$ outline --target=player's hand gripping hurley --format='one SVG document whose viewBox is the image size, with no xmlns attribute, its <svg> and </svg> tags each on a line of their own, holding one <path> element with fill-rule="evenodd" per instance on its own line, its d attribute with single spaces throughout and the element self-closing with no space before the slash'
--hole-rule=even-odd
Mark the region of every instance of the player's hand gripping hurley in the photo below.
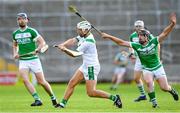
<svg viewBox="0 0 180 113">
<path fill-rule="evenodd" d="M 35 51 L 37 50 L 24 54 L 18 56 L 21 57 L 29 55 L 34 55 L 38 53 L 45 53 L 48 49 L 49 46 L 46 44 L 39 50 L 41 51 Z"/>
<path fill-rule="evenodd" d="M 82 55 L 84 54 L 81 52 L 74 51 L 69 49 L 65 47 L 60 45 L 58 46 L 59 45 L 55 45 L 52 47 L 56 47 L 68 55 L 72 57 L 78 57 Z"/>
</svg>

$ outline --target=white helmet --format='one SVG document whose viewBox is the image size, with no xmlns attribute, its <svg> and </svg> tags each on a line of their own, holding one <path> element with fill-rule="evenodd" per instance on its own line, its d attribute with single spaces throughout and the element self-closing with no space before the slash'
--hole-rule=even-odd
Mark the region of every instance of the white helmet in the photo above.
<svg viewBox="0 0 180 113">
<path fill-rule="evenodd" d="M 90 30 L 92 28 L 91 24 L 87 21 L 82 21 L 77 24 L 77 28 L 85 30 L 86 29 Z"/>
<path fill-rule="evenodd" d="M 134 24 L 135 28 L 137 26 L 139 26 L 144 28 L 144 22 L 142 20 L 138 20 L 137 21 L 136 20 Z"/>
<path fill-rule="evenodd" d="M 17 16 L 17 18 L 21 17 L 27 19 L 28 18 L 26 13 L 18 13 Z"/>
</svg>

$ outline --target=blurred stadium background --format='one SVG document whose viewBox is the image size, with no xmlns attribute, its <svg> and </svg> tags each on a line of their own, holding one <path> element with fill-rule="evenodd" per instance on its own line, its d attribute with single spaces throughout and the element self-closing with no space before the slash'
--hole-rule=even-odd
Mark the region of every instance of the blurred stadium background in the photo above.
<svg viewBox="0 0 180 113">
<path fill-rule="evenodd" d="M 76 25 L 81 19 L 74 14 L 68 12 L 68 6 L 73 4 L 77 7 L 81 14 L 85 17 L 98 28 L 103 31 L 121 37 L 127 41 L 129 36 L 133 30 L 133 23 L 138 19 L 144 20 L 146 26 L 154 35 L 158 35 L 169 23 L 169 14 L 172 12 L 176 12 L 177 16 L 177 23 L 176 27 L 170 35 L 168 39 L 161 45 L 161 55 L 169 81 L 176 82 L 180 82 L 180 78 L 178 72 L 180 69 L 180 22 L 179 24 L 180 16 L 180 0 L 0 0 L 0 69 L 0 81 L 7 81 L 11 82 L 15 79 L 8 79 L 14 77 L 13 73 L 17 73 L 17 63 L 12 58 L 12 38 L 11 34 L 17 27 L 16 18 L 16 14 L 20 12 L 24 12 L 28 14 L 30 21 L 29 26 L 36 28 L 45 39 L 50 46 L 56 42 L 61 42 L 66 40 L 71 37 L 76 35 L 75 29 Z M 61 82 L 68 81 L 74 72 L 80 65 L 82 62 L 81 58 L 74 59 L 67 56 L 60 52 L 56 49 L 50 47 L 48 51 L 45 55 L 40 56 L 42 60 L 44 71 L 46 77 L 49 82 Z M 97 45 L 101 67 L 101 71 L 99 77 L 99 81 L 110 81 L 114 67 L 112 63 L 114 56 L 119 50 L 125 48 L 119 47 L 110 41 L 105 40 L 100 38 L 100 37 L 94 30 L 93 32 L 95 35 L 97 41 Z M 133 66 L 130 61 L 128 68 L 128 74 L 127 78 L 132 79 Z"/>
</svg>

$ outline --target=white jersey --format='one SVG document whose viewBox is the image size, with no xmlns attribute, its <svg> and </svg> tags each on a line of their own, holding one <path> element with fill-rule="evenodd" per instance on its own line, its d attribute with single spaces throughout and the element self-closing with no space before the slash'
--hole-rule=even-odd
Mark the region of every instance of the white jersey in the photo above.
<svg viewBox="0 0 180 113">
<path fill-rule="evenodd" d="M 87 37 L 86 38 L 78 36 L 76 38 L 78 41 L 78 46 L 77 51 L 82 52 L 83 52 L 83 65 L 89 66 L 93 66 L 100 65 L 99 63 L 97 51 L 96 44 L 96 42 L 93 35 L 90 33 L 91 34 Z"/>
</svg>

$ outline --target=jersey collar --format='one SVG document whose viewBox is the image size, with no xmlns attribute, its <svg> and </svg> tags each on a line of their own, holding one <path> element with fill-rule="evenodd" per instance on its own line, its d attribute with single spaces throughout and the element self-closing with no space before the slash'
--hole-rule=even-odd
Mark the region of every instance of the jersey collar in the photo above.
<svg viewBox="0 0 180 113">
<path fill-rule="evenodd" d="M 26 25 L 25 29 L 21 29 L 19 26 L 19 29 L 22 33 L 24 31 L 29 27 L 27 26 Z"/>
</svg>

